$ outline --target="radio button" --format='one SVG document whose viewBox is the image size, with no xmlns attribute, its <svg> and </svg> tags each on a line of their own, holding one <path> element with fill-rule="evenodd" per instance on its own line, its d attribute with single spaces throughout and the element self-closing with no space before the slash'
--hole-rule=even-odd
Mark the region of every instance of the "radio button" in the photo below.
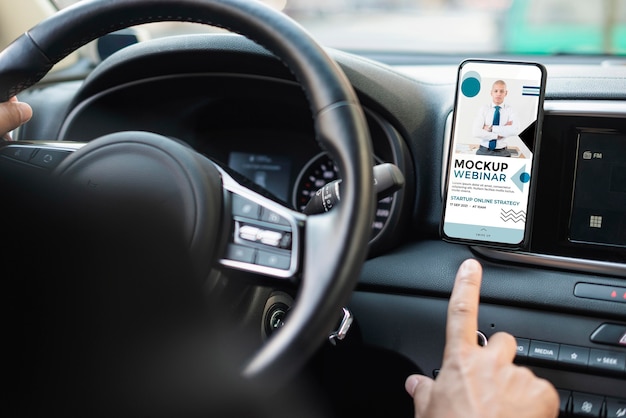
<svg viewBox="0 0 626 418">
<path fill-rule="evenodd" d="M 516 357 L 519 359 L 524 359 L 528 357 L 530 343 L 530 339 L 520 338 L 516 338 L 517 346 L 516 353 Z"/>
<path fill-rule="evenodd" d="M 613 374 L 623 374 L 626 369 L 626 354 L 611 351 L 592 349 L 591 348 L 589 360 L 589 368 L 595 370 L 612 373 Z"/>
<path fill-rule="evenodd" d="M 558 358 L 559 363 L 565 364 L 582 368 L 586 368 L 588 364 L 590 349 L 582 347 L 566 345 L 561 345 Z"/>
<path fill-rule="evenodd" d="M 546 342 L 542 341 L 531 340 L 530 345 L 529 354 L 529 358 L 535 360 L 539 360 L 553 362 L 557 362 L 559 353 L 559 344 Z"/>
</svg>

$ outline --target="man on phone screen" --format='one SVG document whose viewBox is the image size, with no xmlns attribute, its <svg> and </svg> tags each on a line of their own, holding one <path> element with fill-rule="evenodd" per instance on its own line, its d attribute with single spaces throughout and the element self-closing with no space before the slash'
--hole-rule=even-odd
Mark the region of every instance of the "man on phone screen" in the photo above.
<svg viewBox="0 0 626 418">
<path fill-rule="evenodd" d="M 478 155 L 488 155 L 506 157 L 510 157 L 512 152 L 507 149 L 505 138 L 517 135 L 519 128 L 519 121 L 512 107 L 504 102 L 508 92 L 506 83 L 502 80 L 498 80 L 493 83 L 491 91 L 492 102 L 480 108 L 473 125 L 473 135 L 480 139 L 480 146 L 476 153 Z"/>
</svg>

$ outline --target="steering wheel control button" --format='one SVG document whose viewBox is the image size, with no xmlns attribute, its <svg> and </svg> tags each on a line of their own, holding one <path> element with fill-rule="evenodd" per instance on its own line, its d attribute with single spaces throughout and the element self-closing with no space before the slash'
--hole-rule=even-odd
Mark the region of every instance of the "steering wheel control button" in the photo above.
<svg viewBox="0 0 626 418">
<path fill-rule="evenodd" d="M 558 359 L 559 348 L 559 344 L 533 340 L 530 343 L 529 354 L 529 358 L 539 361 L 556 362 Z"/>
<path fill-rule="evenodd" d="M 608 323 L 604 323 L 595 330 L 590 337 L 590 340 L 595 343 L 626 347 L 626 325 L 614 324 Z"/>
<path fill-rule="evenodd" d="M 235 244 L 231 244 L 228 246 L 226 258 L 231 260 L 243 262 L 248 263 L 254 263 L 256 250 L 251 248 L 240 245 Z"/>
<path fill-rule="evenodd" d="M 237 235 L 239 239 L 255 243 L 259 243 L 265 245 L 277 248 L 283 248 L 288 249 L 291 242 L 289 232 L 270 230 L 251 225 L 243 224 L 244 225 L 239 224 L 237 228 Z"/>
<path fill-rule="evenodd" d="M 573 416 L 588 417 L 600 417 L 604 398 L 601 396 L 577 392 L 572 392 L 572 412 Z"/>
<path fill-rule="evenodd" d="M 45 168 L 51 170 L 57 167 L 71 152 L 63 150 L 43 149 L 39 149 L 39 151 L 34 155 L 30 161 L 30 163 L 39 167 Z"/>
<path fill-rule="evenodd" d="M 232 210 L 233 216 L 239 216 L 251 219 L 259 219 L 261 207 L 260 205 L 249 200 L 243 197 L 233 193 Z"/>
<path fill-rule="evenodd" d="M 599 285 L 587 283 L 576 283 L 574 291 L 574 295 L 578 297 L 623 303 L 626 303 L 626 287 Z"/>
<path fill-rule="evenodd" d="M 257 259 L 256 264 L 263 266 L 286 270 L 290 265 L 290 257 L 286 255 L 277 254 L 272 252 L 259 250 L 257 255 Z"/>
<path fill-rule="evenodd" d="M 266 245 L 269 245 L 274 247 L 278 247 L 282 241 L 283 235 L 281 232 L 279 232 L 268 230 L 264 230 L 260 232 L 259 239 L 260 242 Z"/>
<path fill-rule="evenodd" d="M 28 162 L 36 149 L 34 148 L 17 145 L 5 146 L 1 151 L 2 155 L 10 158 L 17 161 Z"/>
<path fill-rule="evenodd" d="M 623 375 L 626 370 L 626 354 L 612 351 L 592 349 L 591 348 L 589 360 L 589 369 L 611 374 Z"/>
<path fill-rule="evenodd" d="M 275 212 L 270 210 L 266 208 L 262 208 L 261 213 L 261 220 L 267 222 L 274 224 L 277 224 L 286 226 L 290 226 L 289 222 L 284 218 Z"/>
<path fill-rule="evenodd" d="M 239 237 L 244 240 L 255 242 L 259 240 L 260 240 L 260 236 L 261 230 L 262 229 L 248 225 L 244 225 L 239 228 Z"/>
<path fill-rule="evenodd" d="M 584 369 L 588 366 L 589 356 L 590 351 L 588 348 L 575 346 L 565 345 L 560 345 L 560 348 L 558 358 L 558 362 L 564 365 L 571 366 L 578 368 Z"/>
</svg>

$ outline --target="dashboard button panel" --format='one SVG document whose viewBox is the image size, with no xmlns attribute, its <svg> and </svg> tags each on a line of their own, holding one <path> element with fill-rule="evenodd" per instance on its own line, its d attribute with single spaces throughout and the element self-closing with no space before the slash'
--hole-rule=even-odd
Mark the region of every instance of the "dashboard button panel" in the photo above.
<svg viewBox="0 0 626 418">
<path fill-rule="evenodd" d="M 626 353 L 613 350 L 602 350 L 593 348 L 521 338 L 517 338 L 517 352 L 516 361 L 522 363 L 536 364 L 553 368 L 576 371 L 580 371 L 592 374 L 611 376 L 626 377 Z M 528 344 L 528 354 L 526 354 L 526 344 Z"/>
</svg>

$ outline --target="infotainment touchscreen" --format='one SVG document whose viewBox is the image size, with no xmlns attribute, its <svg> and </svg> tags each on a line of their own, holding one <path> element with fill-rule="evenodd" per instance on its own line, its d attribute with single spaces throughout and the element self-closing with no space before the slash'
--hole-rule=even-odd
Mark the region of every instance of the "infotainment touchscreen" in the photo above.
<svg viewBox="0 0 626 418">
<path fill-rule="evenodd" d="M 575 177 L 570 220 L 569 239 L 574 242 L 581 242 L 626 247 L 626 135 L 613 133 L 580 131 L 578 137 Z"/>
</svg>

